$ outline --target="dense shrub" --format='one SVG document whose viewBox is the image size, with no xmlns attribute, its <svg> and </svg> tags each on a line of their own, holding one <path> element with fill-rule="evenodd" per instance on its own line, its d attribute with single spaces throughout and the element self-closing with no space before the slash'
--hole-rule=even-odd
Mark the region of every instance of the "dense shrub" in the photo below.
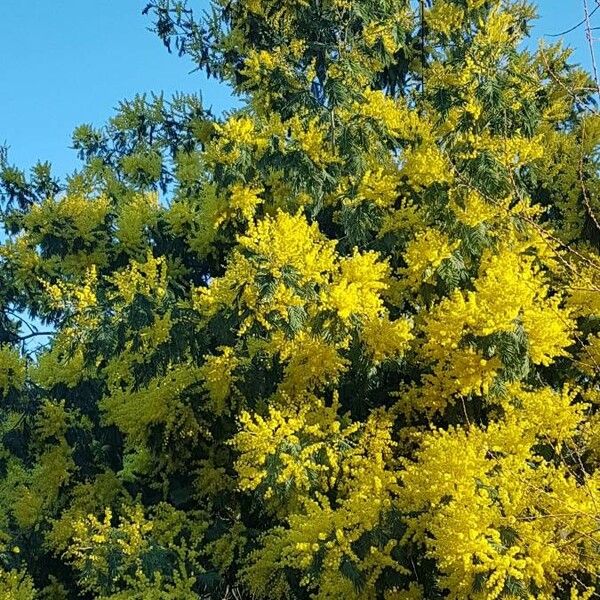
<svg viewBox="0 0 600 600">
<path fill-rule="evenodd" d="M 63 184 L 41 163 L 27 176 L 2 158 L 2 218 L 7 235 L 0 247 L 0 592 L 3 598 L 169 599 L 205 598 L 334 599 L 578 599 L 598 596 L 600 553 L 600 244 L 598 158 L 600 135 L 594 84 L 559 45 L 533 47 L 527 36 L 533 8 L 506 0 L 284 0 L 230 0 L 200 21 L 185 3 L 160 0 L 147 7 L 165 44 L 232 87 L 243 107 L 222 120 L 213 117 L 194 96 L 139 98 L 124 103 L 104 129 L 81 126 L 73 136 L 83 167 Z M 44 324 L 45 335 L 26 330 L 29 321 Z"/>
</svg>

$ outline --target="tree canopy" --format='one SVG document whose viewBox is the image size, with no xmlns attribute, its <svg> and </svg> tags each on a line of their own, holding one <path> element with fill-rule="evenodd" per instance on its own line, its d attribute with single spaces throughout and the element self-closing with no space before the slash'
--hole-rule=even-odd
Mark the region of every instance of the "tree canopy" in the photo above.
<svg viewBox="0 0 600 600">
<path fill-rule="evenodd" d="M 6 233 L 0 245 L 0 596 L 9 599 L 257 599 L 374 600 L 588 599 L 600 596 L 600 216 L 598 87 L 588 73 L 570 62 L 570 50 L 528 39 L 535 7 L 521 0 L 221 0 L 200 16 L 187 1 L 155 0 L 145 10 L 168 50 L 189 56 L 200 70 L 230 85 L 243 107 L 218 119 L 193 95 L 125 100 L 105 127 L 80 126 L 72 137 L 82 168 L 62 182 L 45 162 L 26 174 L 0 155 L 0 217 Z"/>
</svg>

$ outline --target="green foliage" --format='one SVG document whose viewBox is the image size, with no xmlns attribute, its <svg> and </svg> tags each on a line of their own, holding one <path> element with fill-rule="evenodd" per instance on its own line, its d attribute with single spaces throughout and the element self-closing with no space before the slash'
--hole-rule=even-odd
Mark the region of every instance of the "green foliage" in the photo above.
<svg viewBox="0 0 600 600">
<path fill-rule="evenodd" d="M 122 103 L 105 127 L 79 126 L 72 137 L 82 168 L 60 183 L 45 162 L 25 174 L 0 151 L 0 216 L 6 235 L 0 246 L 0 596 L 17 600 L 251 598 L 280 599 L 588 599 L 598 594 L 600 461 L 600 249 L 598 155 L 600 128 L 592 82 L 560 45 L 522 50 L 535 10 L 526 2 L 504 0 L 331 0 L 214 2 L 209 13 L 199 18 L 186 1 L 156 0 L 145 7 L 168 50 L 189 55 L 199 69 L 230 85 L 244 106 L 219 120 L 193 95 L 138 97 Z"/>
</svg>

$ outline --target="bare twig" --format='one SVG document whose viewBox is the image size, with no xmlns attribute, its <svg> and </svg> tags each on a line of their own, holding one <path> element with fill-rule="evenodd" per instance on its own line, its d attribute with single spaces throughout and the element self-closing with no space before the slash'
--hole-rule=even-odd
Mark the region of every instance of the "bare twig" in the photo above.
<svg viewBox="0 0 600 600">
<path fill-rule="evenodd" d="M 585 24 L 586 20 L 584 17 L 580 22 L 568 29 L 564 31 L 554 34 L 546 34 L 547 37 L 559 37 L 565 35 L 574 31 L 581 26 Z M 600 5 L 598 5 L 590 12 L 589 17 L 591 17 L 600 7 Z"/>
<path fill-rule="evenodd" d="M 49 336 L 54 335 L 58 332 L 54 331 L 37 331 L 23 336 L 19 336 L 18 340 L 22 341 L 38 336 Z"/>
<path fill-rule="evenodd" d="M 586 38 L 588 42 L 592 68 L 593 76 L 599 98 L 600 98 L 600 83 L 598 77 L 598 73 L 595 56 L 592 29 L 590 18 L 593 13 L 598 7 L 598 5 L 590 15 L 588 4 L 588 0 L 583 0 L 584 10 L 584 15 Z"/>
</svg>

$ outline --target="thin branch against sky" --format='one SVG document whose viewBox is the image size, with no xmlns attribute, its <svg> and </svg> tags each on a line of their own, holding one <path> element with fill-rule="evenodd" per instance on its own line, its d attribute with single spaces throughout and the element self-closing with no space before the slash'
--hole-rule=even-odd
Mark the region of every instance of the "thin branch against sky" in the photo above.
<svg viewBox="0 0 600 600">
<path fill-rule="evenodd" d="M 596 0 L 596 7 L 590 11 L 588 0 L 583 0 L 585 34 L 588 45 L 591 64 L 592 73 L 599 99 L 600 97 L 600 85 L 598 77 L 598 72 L 595 54 L 595 47 L 596 39 L 593 34 L 593 28 L 591 18 L 600 5 L 598 0 Z"/>
</svg>

